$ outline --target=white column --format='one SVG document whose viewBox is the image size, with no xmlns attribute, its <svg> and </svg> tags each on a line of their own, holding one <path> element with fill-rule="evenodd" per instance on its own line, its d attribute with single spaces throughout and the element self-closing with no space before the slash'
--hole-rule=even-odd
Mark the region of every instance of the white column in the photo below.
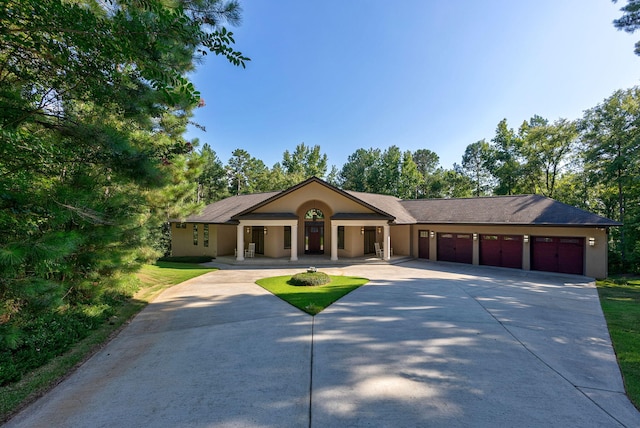
<svg viewBox="0 0 640 428">
<path fill-rule="evenodd" d="M 333 224 L 333 221 L 331 224 L 331 256 L 330 260 L 335 261 L 339 260 L 338 259 L 338 226 Z"/>
<path fill-rule="evenodd" d="M 244 228 L 242 224 L 237 225 L 237 232 L 236 255 L 236 260 L 239 261 L 243 261 L 244 259 Z"/>
<path fill-rule="evenodd" d="M 383 227 L 384 250 L 384 259 L 386 260 L 390 260 L 391 258 L 391 249 L 390 240 L 389 225 L 385 224 Z"/>
<path fill-rule="evenodd" d="M 298 259 L 297 255 L 298 249 L 298 227 L 296 223 L 295 225 L 291 225 L 291 255 L 290 260 L 293 261 L 297 261 Z"/>
</svg>

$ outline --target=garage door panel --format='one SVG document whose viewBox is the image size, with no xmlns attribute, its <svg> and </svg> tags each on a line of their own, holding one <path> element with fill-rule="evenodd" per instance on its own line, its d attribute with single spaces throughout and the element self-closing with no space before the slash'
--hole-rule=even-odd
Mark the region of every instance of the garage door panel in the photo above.
<svg viewBox="0 0 640 428">
<path fill-rule="evenodd" d="M 456 262 L 461 263 L 471 264 L 473 260 L 473 242 L 471 234 L 456 234 Z"/>
<path fill-rule="evenodd" d="M 531 268 L 534 270 L 557 272 L 558 267 L 557 258 L 557 240 L 549 237 L 533 237 L 532 241 L 531 258 L 532 256 Z"/>
<path fill-rule="evenodd" d="M 584 238 L 562 238 L 559 243 L 558 258 L 559 272 L 582 275 L 584 271 L 584 260 L 583 256 L 584 252 Z"/>
<path fill-rule="evenodd" d="M 532 270 L 574 274 L 584 274 L 584 238 L 574 237 L 534 237 L 532 241 L 531 260 Z"/>
<path fill-rule="evenodd" d="M 480 235 L 480 264 L 484 265 L 522 269 L 522 237 L 518 235 Z"/>
<path fill-rule="evenodd" d="M 501 245 L 498 235 L 480 235 L 480 265 L 496 266 L 500 266 L 501 262 L 500 252 L 501 250 Z"/>
<path fill-rule="evenodd" d="M 455 251 L 455 238 L 454 234 L 448 233 L 438 233 L 437 252 L 437 256 L 438 260 L 456 262 Z"/>
<path fill-rule="evenodd" d="M 471 264 L 473 255 L 473 243 L 471 234 L 443 233 L 438 233 L 438 240 L 437 259 L 441 261 L 446 261 Z"/>
<path fill-rule="evenodd" d="M 502 237 L 501 242 L 501 266 L 504 267 L 522 269 L 522 261 L 523 245 L 521 236 L 511 236 L 507 235 Z"/>
</svg>

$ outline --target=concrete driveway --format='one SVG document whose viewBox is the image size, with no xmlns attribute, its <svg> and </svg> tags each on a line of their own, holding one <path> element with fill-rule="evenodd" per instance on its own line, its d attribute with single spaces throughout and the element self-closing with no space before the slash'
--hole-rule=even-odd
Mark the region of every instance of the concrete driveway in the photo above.
<svg viewBox="0 0 640 428">
<path fill-rule="evenodd" d="M 258 278 L 298 272 L 302 269 L 221 270 L 173 287 L 138 315 L 121 334 L 55 389 L 10 421 L 6 427 L 364 427 L 490 427 L 499 426 L 536 427 L 640 427 L 640 415 L 627 400 L 595 289 L 588 279 L 468 266 L 414 261 L 397 265 L 354 266 L 321 269 L 327 273 L 362 276 L 372 279 L 369 284 L 355 291 L 313 318 L 288 305 L 253 283 Z"/>
</svg>

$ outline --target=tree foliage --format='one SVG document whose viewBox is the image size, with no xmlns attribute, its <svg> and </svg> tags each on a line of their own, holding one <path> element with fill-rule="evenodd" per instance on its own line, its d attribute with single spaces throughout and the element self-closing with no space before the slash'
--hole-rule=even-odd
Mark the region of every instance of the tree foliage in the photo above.
<svg viewBox="0 0 640 428">
<path fill-rule="evenodd" d="M 328 159 L 326 154 L 322 154 L 320 150 L 320 146 L 316 145 L 312 147 L 307 146 L 303 143 L 300 143 L 291 154 L 287 149 L 283 155 L 282 167 L 286 175 L 292 177 L 295 182 L 299 182 L 311 177 L 317 177 L 321 178 L 325 176 L 327 169 L 327 165 Z"/>
<path fill-rule="evenodd" d="M 474 188 L 473 194 L 477 197 L 487 195 L 491 188 L 490 157 L 490 146 L 484 139 L 468 145 L 462 157 L 462 169 L 467 176 L 472 180 Z"/>
<path fill-rule="evenodd" d="M 626 224 L 620 231 L 619 251 L 622 266 L 626 266 L 630 252 L 635 264 L 640 256 L 640 249 L 637 244 L 640 239 L 640 197 L 638 181 L 640 174 L 640 89 L 636 87 L 629 90 L 618 90 L 601 104 L 585 112 L 582 128 L 585 170 L 591 183 L 603 187 L 600 193 L 602 206 L 609 207 L 615 205 L 617 212 L 609 212 L 610 216 Z"/>
<path fill-rule="evenodd" d="M 217 201 L 229 196 L 227 182 L 227 174 L 224 166 L 213 149 L 206 143 L 200 151 L 199 157 L 202 164 L 202 170 L 197 179 L 198 188 L 197 201 L 207 204 Z"/>
<path fill-rule="evenodd" d="M 380 164 L 381 151 L 378 149 L 371 148 L 367 150 L 363 149 L 358 149 L 348 157 L 347 161 L 343 166 L 339 174 L 339 180 L 341 185 L 344 189 L 363 192 L 376 192 L 378 189 L 378 181 L 379 173 L 377 170 Z"/>
<path fill-rule="evenodd" d="M 525 183 L 531 193 L 538 193 L 553 198 L 555 193 L 556 182 L 562 171 L 567 165 L 567 157 L 571 152 L 576 143 L 578 137 L 577 124 L 562 118 L 550 125 L 545 119 L 537 123 L 532 120 L 521 127 L 524 143 L 522 149 L 524 164 Z"/>
<path fill-rule="evenodd" d="M 627 0 L 627 4 L 620 9 L 624 13 L 621 17 L 613 21 L 615 27 L 621 30 L 623 30 L 629 33 L 633 33 L 640 28 L 640 0 Z M 635 44 L 634 52 L 640 56 L 640 41 Z M 615 4 L 618 0 L 612 0 Z"/>
<path fill-rule="evenodd" d="M 495 136 L 492 140 L 493 145 L 490 151 L 487 165 L 492 175 L 496 178 L 497 184 L 494 190 L 495 194 L 502 195 L 510 195 L 518 193 L 522 178 L 522 165 L 520 161 L 520 156 L 522 145 L 522 139 L 513 129 L 508 127 L 507 120 L 503 119 L 497 126 Z"/>
<path fill-rule="evenodd" d="M 0 272 L 0 346 L 21 347 L 20 320 L 50 308 L 61 308 L 89 302 L 118 287 L 118 278 L 136 269 L 139 263 L 157 253 L 158 231 L 167 218 L 190 211 L 194 206 L 195 178 L 199 173 L 199 162 L 191 154 L 193 145 L 182 137 L 193 108 L 199 104 L 199 94 L 186 75 L 194 68 L 194 57 L 210 52 L 243 67 L 248 59 L 232 48 L 233 34 L 223 27 L 225 20 L 238 21 L 240 10 L 236 1 L 188 0 L 169 2 L 158 0 L 115 0 L 108 2 L 93 0 L 10 0 L 3 2 L 0 17 Z"/>
</svg>

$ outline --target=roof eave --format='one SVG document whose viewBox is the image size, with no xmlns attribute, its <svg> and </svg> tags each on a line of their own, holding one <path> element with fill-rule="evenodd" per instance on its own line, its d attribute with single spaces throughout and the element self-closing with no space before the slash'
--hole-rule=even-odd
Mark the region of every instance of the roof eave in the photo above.
<svg viewBox="0 0 640 428">
<path fill-rule="evenodd" d="M 456 225 L 464 225 L 469 226 L 473 225 L 486 226 L 533 226 L 556 227 L 618 227 L 623 225 L 617 222 L 611 223 L 537 223 L 529 222 L 531 223 L 513 222 L 468 222 L 446 221 L 429 221 L 419 220 L 414 224 L 426 224 L 435 225 L 439 224 Z"/>
</svg>

